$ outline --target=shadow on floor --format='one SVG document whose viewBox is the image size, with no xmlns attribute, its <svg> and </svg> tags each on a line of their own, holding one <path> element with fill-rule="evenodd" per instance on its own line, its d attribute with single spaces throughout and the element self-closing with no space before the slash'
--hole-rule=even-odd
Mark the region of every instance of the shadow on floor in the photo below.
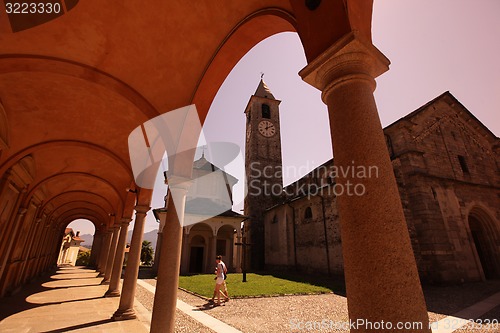
<svg viewBox="0 0 500 333">
<path fill-rule="evenodd" d="M 61 272 L 61 267 L 46 273 L 40 277 L 34 279 L 22 287 L 20 291 L 12 295 L 6 296 L 2 298 L 2 302 L 0 302 L 0 321 L 17 313 L 38 307 L 68 302 L 81 301 L 95 299 L 95 297 L 58 302 L 42 303 L 34 303 L 27 300 L 30 296 L 44 292 L 53 290 L 62 289 L 73 288 L 76 286 L 68 286 L 48 287 L 43 285 L 49 282 L 58 281 L 64 281 L 61 279 L 54 279 L 53 276 L 66 273 Z M 74 273 L 76 269 L 83 274 L 93 273 L 97 276 L 95 270 L 83 267 L 72 267 Z M 86 287 L 99 285 L 94 282 L 78 285 L 78 287 Z"/>
<path fill-rule="evenodd" d="M 452 315 L 459 311 L 476 303 L 496 293 L 500 292 L 500 279 L 481 282 L 467 283 L 460 285 L 439 286 L 423 285 L 423 289 L 428 311 L 446 315 Z M 315 276 L 303 274 L 296 272 L 287 272 L 283 273 L 274 272 L 267 273 L 279 278 L 321 286 L 333 290 L 335 294 L 346 297 L 345 281 L 343 276 Z"/>
<path fill-rule="evenodd" d="M 79 329 L 82 329 L 110 323 L 114 321 L 111 319 L 106 319 L 104 320 L 100 320 L 78 325 L 70 326 L 59 329 L 47 331 L 43 331 L 42 333 L 63 333 Z"/>
</svg>

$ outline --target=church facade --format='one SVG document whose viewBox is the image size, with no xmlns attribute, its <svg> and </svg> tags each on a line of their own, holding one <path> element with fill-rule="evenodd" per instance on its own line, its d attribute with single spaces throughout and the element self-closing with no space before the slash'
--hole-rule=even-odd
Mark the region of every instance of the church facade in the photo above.
<svg viewBox="0 0 500 333">
<path fill-rule="evenodd" d="M 244 216 L 231 210 L 233 202 L 232 195 L 233 187 L 238 180 L 206 159 L 203 153 L 200 159 L 193 163 L 193 177 L 196 181 L 190 186 L 186 199 L 186 203 L 182 241 L 180 272 L 183 275 L 214 272 L 216 256 L 221 255 L 227 267 L 230 272 L 241 272 L 242 247 L 235 245 L 242 240 L 242 223 L 245 218 Z M 155 256 L 155 265 L 159 262 L 160 249 L 162 245 L 162 236 L 168 212 L 167 204 L 170 191 L 165 200 L 165 207 L 153 210 L 155 217 L 160 223 L 159 234 Z"/>
<path fill-rule="evenodd" d="M 500 276 L 500 140 L 479 121 L 451 94 L 451 93 L 446 92 L 410 114 L 385 128 L 384 132 L 398 186 L 409 233 L 421 280 L 430 283 L 478 281 Z M 281 150 L 279 120 L 279 103 L 262 80 L 256 92 L 251 98 L 245 111 L 247 118 L 246 164 L 249 189 L 245 204 L 245 214 L 250 218 L 245 227 L 250 234 L 252 267 L 259 269 L 283 269 L 332 275 L 343 275 L 342 239 L 336 199 L 338 195 L 362 195 L 362 188 L 340 189 L 335 181 L 336 170 L 333 160 L 328 161 L 297 181 L 285 187 L 279 196 L 271 189 L 284 185 L 280 176 L 265 177 L 280 174 L 272 171 L 281 169 Z M 376 170 L 364 170 L 362 177 L 377 177 Z"/>
</svg>

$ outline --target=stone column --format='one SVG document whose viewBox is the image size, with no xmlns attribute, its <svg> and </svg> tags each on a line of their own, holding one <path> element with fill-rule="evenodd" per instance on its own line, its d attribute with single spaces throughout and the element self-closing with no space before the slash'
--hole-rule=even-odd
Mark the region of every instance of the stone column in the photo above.
<svg viewBox="0 0 500 333">
<path fill-rule="evenodd" d="M 163 230 L 163 236 L 159 268 L 152 317 L 150 333 L 155 333 L 174 332 L 175 315 L 178 283 L 182 242 L 182 234 L 186 194 L 190 184 L 189 180 L 178 177 L 173 177 L 169 179 L 169 185 L 171 193 L 168 205 L 169 209 L 164 229 Z"/>
<path fill-rule="evenodd" d="M 114 260 L 116 253 L 118 237 L 120 230 L 120 225 L 116 224 L 113 227 L 111 244 L 110 247 L 107 260 L 105 273 L 104 278 L 101 284 L 109 284 L 111 276 Z"/>
<path fill-rule="evenodd" d="M 138 275 L 140 263 L 140 256 L 141 252 L 145 218 L 147 213 L 151 208 L 147 206 L 135 206 L 136 215 L 127 264 L 125 271 L 125 273 L 119 307 L 112 317 L 115 321 L 120 320 L 135 319 L 136 315 L 133 307 L 136 288 L 136 283 Z"/>
<path fill-rule="evenodd" d="M 389 61 L 371 43 L 354 33 L 350 33 L 337 42 L 306 67 L 299 73 L 304 80 L 322 91 L 322 99 L 327 104 L 330 120 L 335 166 L 337 170 L 337 194 L 342 186 L 345 192 L 337 197 L 340 221 L 349 317 L 354 321 L 360 319 L 375 323 L 392 322 L 394 328 L 390 332 L 409 332 L 395 329 L 397 322 L 422 322 L 423 329 L 411 332 L 430 332 L 427 312 L 409 236 L 392 167 L 373 95 L 376 77 L 388 69 Z M 375 167 L 378 173 L 364 178 L 355 178 L 357 171 L 371 166 Z M 372 332 L 365 327 L 358 327 L 350 332 Z M 341 171 L 349 170 L 346 178 Z M 350 185 L 351 195 L 347 192 Z"/>
<path fill-rule="evenodd" d="M 10 259 L 10 253 L 14 245 L 17 240 L 17 236 L 19 229 L 22 224 L 23 219 L 27 211 L 28 208 L 20 207 L 16 216 L 12 224 L 14 225 L 14 231 L 12 236 L 10 239 L 6 239 L 7 247 L 5 252 L 0 260 L 0 282 L 8 264 L 8 259 Z"/>
<path fill-rule="evenodd" d="M 34 277 L 39 276 L 40 272 L 40 269 L 42 261 L 43 253 L 45 246 L 47 242 L 47 239 L 50 233 L 50 225 L 51 224 L 47 223 L 42 230 L 41 236 L 41 240 L 42 240 L 39 244 L 33 265 L 32 276 Z"/>
<path fill-rule="evenodd" d="M 210 238 L 209 243 L 210 241 L 209 248 L 209 252 L 208 257 L 207 268 L 206 268 L 208 273 L 213 273 L 215 269 L 216 264 L 215 261 L 217 255 L 216 251 L 217 237 L 216 230 L 214 230 L 214 234 Z"/>
<path fill-rule="evenodd" d="M 107 291 L 104 296 L 107 297 L 116 297 L 120 296 L 119 286 L 122 270 L 127 237 L 128 229 L 131 219 L 125 218 L 121 218 L 121 227 L 117 246 L 112 271 L 109 287 Z"/>
<path fill-rule="evenodd" d="M 189 233 L 184 230 L 182 237 L 182 241 L 181 260 L 181 274 L 187 274 L 189 271 Z"/>
<path fill-rule="evenodd" d="M 92 247 L 91 250 L 91 254 L 89 260 L 89 266 L 93 268 L 97 271 L 98 259 L 98 255 L 100 250 L 99 247 L 100 246 L 99 237 L 100 234 L 98 230 L 95 230 L 93 237 Z"/>
<path fill-rule="evenodd" d="M 100 229 L 98 233 L 96 231 L 95 242 L 96 240 L 97 250 L 95 255 L 96 265 L 96 271 L 98 272 L 101 270 L 102 266 L 102 260 L 103 244 L 104 232 Z"/>
<path fill-rule="evenodd" d="M 27 273 L 26 273 L 31 251 L 33 249 L 35 241 L 35 236 L 38 232 L 41 222 L 42 218 L 35 218 L 33 224 L 29 230 L 30 233 L 26 242 L 25 243 L 26 248 L 24 249 L 22 261 L 22 265 L 17 275 L 16 285 L 24 284 L 25 280 L 26 282 Z"/>
<path fill-rule="evenodd" d="M 241 245 L 237 246 L 236 247 L 236 265 L 235 270 L 237 273 L 241 273 L 242 271 L 241 263 L 242 261 L 242 251 L 241 251 L 243 246 Z M 241 231 L 239 230 L 237 231 L 236 242 L 238 243 L 242 243 Z"/>
<path fill-rule="evenodd" d="M 158 271 L 159 264 L 160 260 L 162 236 L 163 238 L 163 236 L 161 231 L 158 231 L 157 236 L 157 242 L 155 251 L 154 255 L 154 259 L 152 269 L 152 273 L 153 271 L 154 275 L 157 275 Z"/>
<path fill-rule="evenodd" d="M 157 235 L 157 242 L 155 251 L 154 256 L 154 258 L 152 270 L 155 276 L 157 276 L 161 253 L 162 239 L 163 235 L 162 234 L 166 219 L 167 212 L 165 207 L 164 209 L 158 210 L 157 211 L 158 216 L 160 221 Z"/>
<path fill-rule="evenodd" d="M 99 277 L 103 277 L 105 275 L 108 258 L 109 252 L 110 252 L 112 233 L 113 235 L 113 230 L 106 230 L 106 231 L 103 236 L 102 249 L 100 255 L 100 261 L 101 263 L 99 271 L 100 272 Z"/>
</svg>

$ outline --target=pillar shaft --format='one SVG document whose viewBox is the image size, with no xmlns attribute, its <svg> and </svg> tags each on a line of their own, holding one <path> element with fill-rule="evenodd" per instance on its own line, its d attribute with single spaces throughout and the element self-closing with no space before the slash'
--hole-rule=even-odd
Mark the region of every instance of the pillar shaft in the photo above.
<svg viewBox="0 0 500 333">
<path fill-rule="evenodd" d="M 104 233 L 103 237 L 102 248 L 100 255 L 100 262 L 101 264 L 99 268 L 99 272 L 100 272 L 99 276 L 103 276 L 105 275 L 108 258 L 108 256 L 110 251 L 112 235 L 113 235 L 113 231 L 112 230 L 108 230 Z"/>
<path fill-rule="evenodd" d="M 14 234 L 9 241 L 7 239 L 8 245 L 5 253 L 0 260 L 0 289 L 1 289 L 0 293 L 2 296 L 4 290 L 8 284 L 5 277 L 7 274 L 8 267 L 10 266 L 9 260 L 11 259 L 11 252 L 14 246 L 14 244 L 17 240 L 20 227 L 22 224 L 23 219 L 27 210 L 26 208 L 19 208 L 18 212 L 14 221 Z"/>
<path fill-rule="evenodd" d="M 42 260 L 43 253 L 47 239 L 49 235 L 50 229 L 50 225 L 46 224 L 42 230 L 42 238 L 41 236 L 42 241 L 39 244 L 39 246 L 36 253 L 33 265 L 33 268 L 31 276 L 34 277 L 34 276 L 38 276 L 40 272 L 40 268 Z"/>
<path fill-rule="evenodd" d="M 336 186 L 342 186 L 347 191 L 337 196 L 337 200 L 340 220 L 349 316 L 352 321 L 362 319 L 372 322 L 392 322 L 394 328 L 398 322 L 421 322 L 424 329 L 412 331 L 429 332 L 428 317 L 414 257 L 395 179 L 373 95 L 375 84 L 374 78 L 388 69 L 388 60 L 368 42 L 363 41 L 354 33 L 346 36 L 311 63 L 300 73 L 305 80 L 323 91 L 323 100 L 328 106 L 334 155 L 334 162 L 337 172 Z M 375 170 L 371 176 L 356 178 L 357 173 L 348 172 L 345 178 L 343 170 Z M 359 327 L 351 332 L 369 332 L 365 327 Z M 358 184 L 358 193 L 354 192 L 352 187 Z M 392 332 L 405 332 L 393 328 Z M 351 195 L 346 193 L 351 185 Z"/>
<path fill-rule="evenodd" d="M 236 263 L 235 271 L 239 274 L 242 270 L 241 264 L 242 260 L 242 245 L 238 245 L 236 249 Z M 242 241 L 241 233 L 239 230 L 236 237 L 236 243 L 241 243 Z"/>
<path fill-rule="evenodd" d="M 161 251 L 162 239 L 163 235 L 162 232 L 159 231 L 157 234 L 157 242 L 155 251 L 154 256 L 154 258 L 152 270 L 155 275 L 157 275 L 158 271 L 159 264 L 161 255 Z"/>
<path fill-rule="evenodd" d="M 113 228 L 110 248 L 108 254 L 105 273 L 104 278 L 101 284 L 109 284 L 110 279 L 114 261 L 114 258 L 116 254 L 117 243 L 118 241 L 118 237 L 120 230 L 120 226 L 116 224 Z"/>
<path fill-rule="evenodd" d="M 217 255 L 216 250 L 217 239 L 217 235 L 212 235 L 209 240 L 209 253 L 208 257 L 207 268 L 206 269 L 208 273 L 212 273 L 215 269 L 215 260 Z"/>
<path fill-rule="evenodd" d="M 131 219 L 123 218 L 121 220 L 121 230 L 120 228 L 119 238 L 116 250 L 116 254 L 114 260 L 108 291 L 105 294 L 106 297 L 115 297 L 120 296 L 119 286 L 122 270 L 126 243 L 129 223 L 130 223 Z"/>
<path fill-rule="evenodd" d="M 32 250 L 35 245 L 35 235 L 37 235 L 41 222 L 40 224 L 41 218 L 35 218 L 33 224 L 30 229 L 30 233 L 26 242 L 25 243 L 25 248 L 23 254 L 23 261 L 20 269 L 16 279 L 16 285 L 24 284 L 27 278 L 27 269 L 30 256 Z"/>
<path fill-rule="evenodd" d="M 187 274 L 189 271 L 189 234 L 185 232 L 184 231 L 182 238 L 181 262 L 181 274 Z"/>
<path fill-rule="evenodd" d="M 96 260 L 96 271 L 100 272 L 100 271 L 102 267 L 102 254 L 104 245 L 104 239 L 105 235 L 104 231 L 99 231 L 99 232 L 96 237 L 97 244 Z"/>
<path fill-rule="evenodd" d="M 133 308 L 137 280 L 140 263 L 140 258 L 144 228 L 145 217 L 150 208 L 146 206 L 136 206 L 136 217 L 131 242 L 125 274 L 119 308 L 113 315 L 113 320 L 124 320 L 136 318 L 135 312 Z"/>
<path fill-rule="evenodd" d="M 171 207 L 168 212 L 165 226 L 163 230 L 163 236 L 159 267 L 157 279 L 156 293 L 155 294 L 150 332 L 155 333 L 174 332 L 175 314 L 182 244 L 182 232 L 184 217 L 185 202 L 188 184 L 182 187 L 177 185 L 169 179 L 169 186 L 172 194 L 169 198 L 168 207 Z M 173 197 L 176 198 L 174 207 Z"/>
<path fill-rule="evenodd" d="M 99 260 L 99 256 L 101 244 L 101 233 L 99 230 L 95 230 L 93 238 L 93 242 L 91 252 L 90 263 L 91 267 L 96 269 L 96 271 L 98 270 Z"/>
</svg>

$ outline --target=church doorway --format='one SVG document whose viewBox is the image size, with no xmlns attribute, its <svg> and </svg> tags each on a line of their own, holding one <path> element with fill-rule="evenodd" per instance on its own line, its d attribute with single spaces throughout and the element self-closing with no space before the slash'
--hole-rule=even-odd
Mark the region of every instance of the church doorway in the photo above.
<svg viewBox="0 0 500 333">
<path fill-rule="evenodd" d="M 191 249 L 190 263 L 189 270 L 190 273 L 203 273 L 203 269 L 204 247 L 198 246 L 192 246 Z"/>
<path fill-rule="evenodd" d="M 495 238 L 496 232 L 490 229 L 487 222 L 482 218 L 475 214 L 470 214 L 469 219 L 469 225 L 473 242 L 476 249 L 477 255 L 479 260 L 478 265 L 480 263 L 485 279 L 492 279 L 500 277 L 499 271 L 497 254 L 495 251 Z"/>
<path fill-rule="evenodd" d="M 191 240 L 190 245 L 189 268 L 189 273 L 203 273 L 204 262 L 205 254 L 205 240 L 203 236 L 199 235 L 195 235 Z"/>
</svg>

